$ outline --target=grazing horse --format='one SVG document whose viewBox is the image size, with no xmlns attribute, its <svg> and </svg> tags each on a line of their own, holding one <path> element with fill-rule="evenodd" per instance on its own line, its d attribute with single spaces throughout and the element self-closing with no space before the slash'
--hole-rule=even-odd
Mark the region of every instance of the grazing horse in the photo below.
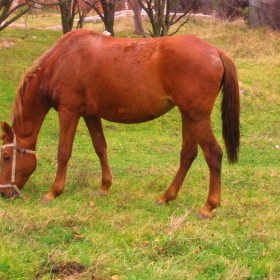
<svg viewBox="0 0 280 280">
<path fill-rule="evenodd" d="M 157 199 L 157 203 L 164 204 L 176 198 L 187 172 L 198 153 L 197 144 L 201 147 L 210 172 L 209 194 L 206 203 L 199 211 L 200 216 L 211 218 L 213 209 L 220 205 L 221 193 L 221 168 L 222 150 L 215 138 L 210 123 L 210 116 L 216 97 L 221 89 L 223 95 L 221 108 L 222 116 L 223 135 L 229 162 L 233 163 L 238 160 L 239 138 L 239 90 L 236 69 L 232 60 L 217 48 L 193 36 L 179 36 L 142 39 L 109 37 L 93 31 L 81 29 L 70 32 L 60 38 L 54 46 L 42 56 L 30 70 L 25 74 L 17 91 L 13 106 L 11 127 L 5 122 L 1 122 L 3 143 L 2 147 L 0 189 L 2 196 L 9 198 L 21 194 L 21 190 L 36 167 L 36 159 L 35 152 L 38 134 L 45 116 L 52 106 L 58 113 L 60 128 L 57 171 L 54 184 L 42 200 L 47 203 L 63 193 L 66 176 L 67 164 L 71 156 L 73 141 L 79 119 L 83 117 L 90 133 L 95 151 L 99 158 L 102 170 L 102 182 L 98 191 L 102 195 L 109 195 L 109 189 L 112 183 L 112 176 L 106 153 L 107 145 L 104 137 L 101 118 L 112 122 L 135 124 L 148 121 L 163 115 L 175 106 L 179 108 L 182 118 L 182 134 L 183 138 L 179 169 L 172 183 L 165 193 Z"/>
</svg>

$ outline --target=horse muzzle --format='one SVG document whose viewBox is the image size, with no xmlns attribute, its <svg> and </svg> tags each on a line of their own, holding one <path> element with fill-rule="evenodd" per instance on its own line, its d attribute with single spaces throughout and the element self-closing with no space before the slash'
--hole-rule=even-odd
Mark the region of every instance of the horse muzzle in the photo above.
<svg viewBox="0 0 280 280">
<path fill-rule="evenodd" d="M 5 184 L 7 185 L 0 185 L 0 193 L 3 198 L 7 198 L 8 199 L 18 197 L 23 197 L 23 196 L 21 192 L 17 186 L 15 185 L 9 184 Z"/>
</svg>

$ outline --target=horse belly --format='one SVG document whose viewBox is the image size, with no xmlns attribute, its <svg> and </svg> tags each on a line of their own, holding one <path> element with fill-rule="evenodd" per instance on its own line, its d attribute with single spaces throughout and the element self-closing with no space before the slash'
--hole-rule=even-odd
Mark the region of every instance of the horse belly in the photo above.
<svg viewBox="0 0 280 280">
<path fill-rule="evenodd" d="M 99 107 L 98 112 L 98 116 L 104 119 L 112 122 L 125 123 L 139 123 L 149 121 L 159 117 L 166 113 L 170 110 L 175 106 L 172 101 L 167 98 L 161 99 L 150 99 L 148 98 L 144 100 L 141 98 L 139 101 L 137 98 L 127 99 L 122 98 L 120 99 L 114 99 L 109 102 L 102 102 Z"/>
</svg>

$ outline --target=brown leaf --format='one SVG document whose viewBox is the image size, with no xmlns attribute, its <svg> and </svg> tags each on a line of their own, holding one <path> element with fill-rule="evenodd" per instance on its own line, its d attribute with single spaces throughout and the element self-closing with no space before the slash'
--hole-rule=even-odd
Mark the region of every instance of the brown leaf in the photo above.
<svg viewBox="0 0 280 280">
<path fill-rule="evenodd" d="M 114 275 L 110 278 L 113 280 L 118 280 L 122 277 L 119 275 Z"/>
<path fill-rule="evenodd" d="M 79 239 L 83 239 L 86 238 L 82 235 L 76 232 L 74 232 L 74 238 Z"/>
<path fill-rule="evenodd" d="M 150 242 L 148 241 L 144 241 L 143 240 L 142 245 L 146 247 L 149 246 Z"/>
<path fill-rule="evenodd" d="M 232 181 L 232 185 L 236 185 L 244 181 L 244 179 L 239 179 L 241 180 L 237 180 L 233 182 Z"/>
</svg>

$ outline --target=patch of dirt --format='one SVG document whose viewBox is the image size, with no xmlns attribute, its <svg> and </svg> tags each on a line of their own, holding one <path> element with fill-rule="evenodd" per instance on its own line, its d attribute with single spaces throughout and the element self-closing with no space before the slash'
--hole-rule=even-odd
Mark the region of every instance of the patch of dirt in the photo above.
<svg viewBox="0 0 280 280">
<path fill-rule="evenodd" d="M 25 28 L 25 24 L 22 24 L 14 22 L 12 23 L 8 26 L 20 27 L 21 28 Z"/>
<path fill-rule="evenodd" d="M 15 40 L 11 38 L 9 39 L 1 39 L 0 37 L 0 49 L 4 48 L 8 48 L 13 46 L 15 44 Z"/>
<path fill-rule="evenodd" d="M 36 274 L 35 279 L 39 279 L 44 276 L 42 275 L 49 274 L 56 274 L 55 278 L 64 279 L 79 279 L 81 275 L 86 268 L 85 266 L 74 261 L 72 262 L 65 262 L 55 263 L 49 266 L 50 265 L 43 265 L 43 267 L 40 272 Z"/>
<path fill-rule="evenodd" d="M 61 25 L 57 25 L 55 26 L 54 26 L 46 28 L 48 30 L 62 30 L 62 26 Z"/>
</svg>

